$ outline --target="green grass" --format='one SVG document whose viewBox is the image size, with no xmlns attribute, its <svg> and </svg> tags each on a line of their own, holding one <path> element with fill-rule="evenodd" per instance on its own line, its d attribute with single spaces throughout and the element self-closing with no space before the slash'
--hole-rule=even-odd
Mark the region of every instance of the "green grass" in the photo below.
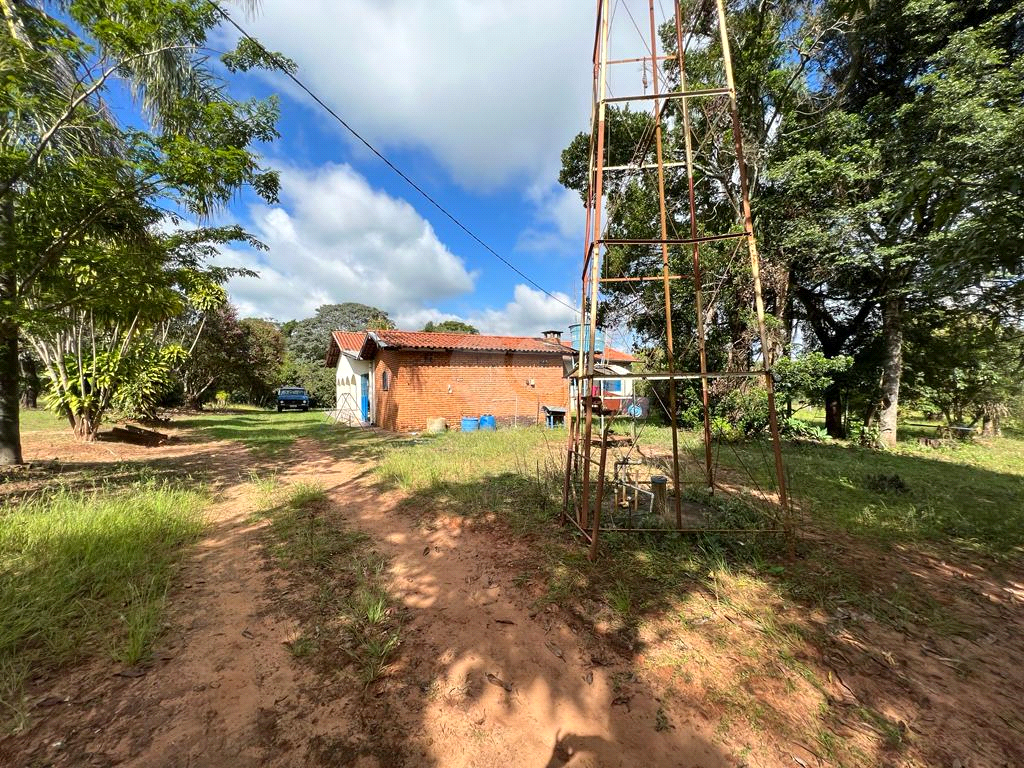
<svg viewBox="0 0 1024 768">
<path fill-rule="evenodd" d="M 364 534 L 345 529 L 328 515 L 330 504 L 325 491 L 316 484 L 302 483 L 287 487 L 278 487 L 265 499 L 267 508 L 262 514 L 270 519 L 271 554 L 300 588 L 291 609 L 302 618 L 302 634 L 289 645 L 295 658 L 304 658 L 330 672 L 351 666 L 357 679 L 367 687 L 383 675 L 400 642 L 400 626 L 396 608 L 386 587 L 386 561 L 372 549 L 370 539 Z"/>
<path fill-rule="evenodd" d="M 846 532 L 878 541 L 944 543 L 998 557 L 1024 546 L 1024 470 L 1024 439 L 1010 436 L 975 442 L 953 441 L 938 449 L 919 445 L 912 434 L 892 452 L 876 451 L 843 441 L 819 443 L 784 441 L 783 456 L 792 497 L 812 521 L 838 527 Z M 762 489 L 774 489 L 774 473 L 767 441 L 753 440 L 716 448 L 717 462 L 740 480 L 750 484 L 750 475 Z M 698 465 L 691 457 L 701 453 L 696 436 L 687 433 L 683 440 L 687 456 L 682 468 L 692 478 Z M 668 428 L 647 428 L 641 437 L 645 444 L 666 448 L 671 442 Z"/>
<path fill-rule="evenodd" d="M 297 439 L 304 437 L 323 438 L 334 429 L 326 420 L 324 413 L 299 411 L 279 413 L 268 411 L 246 411 L 227 414 L 203 414 L 174 421 L 176 426 L 195 429 L 203 439 L 239 441 L 246 445 L 253 453 L 262 458 L 275 458 L 288 451 Z"/>
<path fill-rule="evenodd" d="M 145 660 L 161 630 L 164 604 L 177 565 L 188 545 L 199 537 L 206 497 L 202 492 L 149 483 L 118 490 L 81 493 L 59 490 L 21 503 L 0 514 L 0 703 L 12 721 L 22 717 L 22 684 L 26 679 L 80 658 L 104 654 L 129 665 Z"/>
<path fill-rule="evenodd" d="M 382 439 L 373 433 L 341 427 L 330 423 L 323 412 L 286 411 L 282 413 L 262 410 L 246 410 L 236 412 L 203 414 L 175 420 L 175 426 L 196 430 L 201 439 L 238 441 L 244 444 L 256 457 L 266 459 L 279 459 L 287 457 L 298 439 L 310 439 L 319 443 L 321 447 L 338 453 L 355 454 L 369 450 Z"/>
<path fill-rule="evenodd" d="M 441 488 L 467 479 L 497 475 L 508 472 L 534 473 L 538 465 L 560 460 L 565 450 L 565 432 L 558 430 L 546 430 L 538 428 L 525 428 L 492 432 L 450 432 L 392 443 L 380 461 L 377 472 L 380 477 L 407 489 Z"/>
<path fill-rule="evenodd" d="M 1004 437 L 986 446 L 967 446 L 945 449 L 920 449 L 905 444 L 891 454 L 838 445 L 788 447 L 784 454 L 799 502 L 804 499 L 815 517 L 833 522 L 851 533 L 884 540 L 954 544 L 998 557 L 1024 545 L 1024 458 L 1024 441 Z"/>
<path fill-rule="evenodd" d="M 26 409 L 22 408 L 19 412 L 19 420 L 21 432 L 26 433 L 60 430 L 69 430 L 68 422 L 50 411 L 42 408 L 34 409 Z"/>
<path fill-rule="evenodd" d="M 552 502 L 556 489 L 560 493 L 561 481 L 556 477 L 565 448 L 563 430 L 526 429 L 468 433 L 451 432 L 435 436 L 388 443 L 380 448 L 381 455 L 375 471 L 382 482 L 410 492 L 409 506 L 445 510 L 472 517 L 493 514 L 500 515 L 521 533 L 527 533 L 545 524 L 554 512 Z"/>
</svg>

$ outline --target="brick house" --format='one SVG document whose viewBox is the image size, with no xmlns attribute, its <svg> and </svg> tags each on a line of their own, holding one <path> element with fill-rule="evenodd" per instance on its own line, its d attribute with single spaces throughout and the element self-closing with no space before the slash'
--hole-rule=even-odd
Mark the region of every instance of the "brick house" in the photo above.
<svg viewBox="0 0 1024 768">
<path fill-rule="evenodd" d="M 540 338 L 378 330 L 361 333 L 333 332 L 325 365 L 336 368 L 337 401 L 336 419 L 349 423 L 371 423 L 391 431 L 422 431 L 429 418 L 444 417 L 451 428 L 458 428 L 462 418 L 491 414 L 502 424 L 528 425 L 543 420 L 542 405 L 565 407 L 569 394 L 563 359 L 574 353 L 570 344 L 561 340 L 559 331 L 548 331 Z M 608 348 L 606 355 L 627 366 L 633 359 L 628 355 Z"/>
</svg>

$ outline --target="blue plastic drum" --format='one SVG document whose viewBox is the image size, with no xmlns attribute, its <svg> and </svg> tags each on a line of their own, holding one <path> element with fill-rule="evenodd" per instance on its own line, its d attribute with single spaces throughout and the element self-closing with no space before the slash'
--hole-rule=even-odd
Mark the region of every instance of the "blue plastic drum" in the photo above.
<svg viewBox="0 0 1024 768">
<path fill-rule="evenodd" d="M 477 431 L 480 427 L 480 420 L 472 417 L 463 417 L 461 420 L 461 432 L 470 432 Z"/>
<path fill-rule="evenodd" d="M 489 414 L 480 415 L 479 422 L 479 429 L 482 431 L 493 431 L 497 429 L 496 420 L 494 416 Z"/>
</svg>

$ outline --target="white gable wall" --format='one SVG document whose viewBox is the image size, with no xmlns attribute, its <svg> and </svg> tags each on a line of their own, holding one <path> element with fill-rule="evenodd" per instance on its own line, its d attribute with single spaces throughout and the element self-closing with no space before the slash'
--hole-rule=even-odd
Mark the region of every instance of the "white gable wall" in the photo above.
<svg viewBox="0 0 1024 768">
<path fill-rule="evenodd" d="M 336 371 L 336 401 L 335 420 L 341 422 L 354 425 L 362 422 L 361 405 L 360 375 L 365 374 L 370 374 L 369 390 L 370 404 L 370 421 L 374 414 L 373 392 L 372 361 L 355 359 L 343 353 L 339 355 Z"/>
</svg>

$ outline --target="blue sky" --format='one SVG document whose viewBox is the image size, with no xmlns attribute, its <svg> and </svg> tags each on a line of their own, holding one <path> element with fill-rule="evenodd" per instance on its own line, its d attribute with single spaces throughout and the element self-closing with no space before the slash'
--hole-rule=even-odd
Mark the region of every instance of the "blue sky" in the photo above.
<svg viewBox="0 0 1024 768">
<path fill-rule="evenodd" d="M 237 20 L 266 45 L 296 60 L 303 81 L 482 238 L 547 289 L 576 304 L 585 212 L 577 196 L 558 186 L 559 153 L 589 119 L 593 3 L 563 0 L 347 0 L 343 3 L 326 0 L 263 0 L 259 14 L 249 17 L 234 9 Z M 358 301 L 385 308 L 402 328 L 420 328 L 426 321 L 454 317 L 468 320 L 486 332 L 535 334 L 546 327 L 566 327 L 573 313 L 531 287 L 464 234 L 282 77 L 261 74 L 232 77 L 236 96 L 280 94 L 282 139 L 266 149 L 267 162 L 282 171 L 281 203 L 271 206 L 243 194 L 225 216 L 242 224 L 270 246 L 268 254 L 228 249 L 223 260 L 257 269 L 261 279 L 234 279 L 228 288 L 241 313 L 283 320 L 308 316 L 320 303 Z"/>
</svg>

